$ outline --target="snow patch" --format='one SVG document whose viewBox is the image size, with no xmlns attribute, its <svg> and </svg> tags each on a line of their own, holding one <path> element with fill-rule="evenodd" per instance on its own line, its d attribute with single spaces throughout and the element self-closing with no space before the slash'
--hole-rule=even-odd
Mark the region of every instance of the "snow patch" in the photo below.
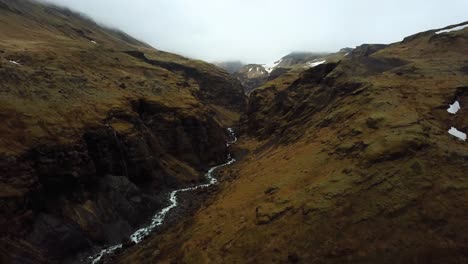
<svg viewBox="0 0 468 264">
<path fill-rule="evenodd" d="M 468 27 L 468 24 L 466 24 L 464 25 L 458 26 L 453 28 L 442 30 L 435 32 L 435 34 L 439 34 L 451 32 L 458 31 L 463 29 L 467 27 Z"/>
<path fill-rule="evenodd" d="M 10 63 L 17 65 L 21 65 L 21 64 L 13 60 L 9 60 Z"/>
<path fill-rule="evenodd" d="M 307 67 L 311 68 L 314 67 L 315 67 L 326 62 L 326 60 L 321 60 L 323 61 L 311 62 L 307 63 L 306 66 Z"/>
<path fill-rule="evenodd" d="M 266 72 L 269 74 L 281 63 L 283 59 L 281 59 L 277 61 L 272 64 L 264 64 L 262 65 Z"/>
<path fill-rule="evenodd" d="M 448 130 L 448 133 L 454 136 L 463 141 L 465 141 L 467 137 L 468 136 L 464 133 L 460 131 L 453 127 L 452 126 L 450 130 Z"/>
<path fill-rule="evenodd" d="M 450 104 L 448 110 L 447 108 L 447 112 L 452 113 L 450 114 L 455 114 L 461 109 L 460 106 L 459 102 L 457 101 L 456 101 L 452 104 Z"/>
<path fill-rule="evenodd" d="M 97 44 L 97 42 L 93 40 L 90 41 L 94 44 Z"/>
<path fill-rule="evenodd" d="M 254 68 L 250 68 L 248 72 L 251 72 L 253 69 Z"/>
</svg>

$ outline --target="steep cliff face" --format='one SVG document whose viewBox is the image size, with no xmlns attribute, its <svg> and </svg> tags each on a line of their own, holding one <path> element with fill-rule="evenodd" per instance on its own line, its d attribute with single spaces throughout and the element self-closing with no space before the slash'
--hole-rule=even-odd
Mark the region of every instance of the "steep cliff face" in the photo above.
<svg viewBox="0 0 468 264">
<path fill-rule="evenodd" d="M 337 65 L 337 63 L 330 63 L 320 65 L 304 71 L 297 76 L 291 74 L 283 77 L 279 77 L 279 80 L 294 78 L 296 77 L 292 83 L 286 83 L 287 89 L 282 89 L 281 85 L 266 85 L 265 88 L 257 89 L 250 94 L 248 107 L 245 115 L 242 119 L 245 124 L 244 130 L 251 135 L 257 136 L 261 139 L 269 138 L 279 132 L 290 128 L 295 122 L 300 123 L 304 121 L 307 117 L 303 116 L 306 104 L 313 105 L 314 111 L 320 111 L 327 104 L 329 99 L 333 96 L 333 89 L 324 88 L 314 92 L 313 98 L 310 94 L 310 88 L 319 85 L 323 80 Z M 306 102 L 307 99 L 313 99 L 313 103 Z"/>
<path fill-rule="evenodd" d="M 134 103 L 134 111 L 119 111 L 110 113 L 108 118 L 99 126 L 86 128 L 83 132 L 82 137 L 72 144 L 48 144 L 36 146 L 24 154 L 17 157 L 3 156 L 1 166 L 4 170 L 1 178 L 5 181 L 3 219 L 4 234 L 8 234 L 5 243 L 11 243 L 11 247 L 17 246 L 16 239 L 20 238 L 21 243 L 31 244 L 41 250 L 41 258 L 31 257 L 32 264 L 42 258 L 48 261 L 59 260 L 71 256 L 78 251 L 87 249 L 95 243 L 118 242 L 127 237 L 158 208 L 164 205 L 165 197 L 158 197 L 157 194 L 181 186 L 202 180 L 200 173 L 209 165 L 223 162 L 226 153 L 224 130 L 206 113 L 186 113 L 154 103 L 140 100 Z M 20 263 L 28 260 L 16 255 L 8 260 Z M 15 247 L 10 253 L 21 249 Z M 25 251 L 26 256 L 32 252 Z"/>
<path fill-rule="evenodd" d="M 3 263 L 49 263 L 60 262 L 94 246 L 114 242 L 119 242 L 147 220 L 154 211 L 164 205 L 163 194 L 171 189 L 204 180 L 200 177 L 206 168 L 224 161 L 226 153 L 224 126 L 236 121 L 246 104 L 242 87 L 238 81 L 213 65 L 157 50 L 121 32 L 104 28 L 84 17 L 69 10 L 23 0 L 15 1 L 0 0 L 0 29 L 2 36 L 0 43 L 0 144 L 1 247 L 0 256 Z"/>
<path fill-rule="evenodd" d="M 238 147 L 250 152 L 245 158 L 224 173 L 225 182 L 219 195 L 190 220 L 161 235 L 157 235 L 137 247 L 128 249 L 119 256 L 120 263 L 134 263 L 142 260 L 185 263 L 396 263 L 463 263 L 467 261 L 466 244 L 468 231 L 466 227 L 468 196 L 467 179 L 468 150 L 464 136 L 468 131 L 466 110 L 468 77 L 466 73 L 468 48 L 468 28 L 450 32 L 453 26 L 444 31 L 433 30 L 407 38 L 402 42 L 389 45 L 363 45 L 337 63 L 325 63 L 294 76 L 285 76 L 254 91 L 250 96 L 248 111 L 243 118 L 244 134 Z"/>
</svg>

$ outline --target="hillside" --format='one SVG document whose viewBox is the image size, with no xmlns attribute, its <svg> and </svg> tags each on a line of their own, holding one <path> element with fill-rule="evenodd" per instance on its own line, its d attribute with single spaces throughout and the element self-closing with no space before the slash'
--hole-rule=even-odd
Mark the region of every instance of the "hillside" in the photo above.
<svg viewBox="0 0 468 264">
<path fill-rule="evenodd" d="M 60 263 L 94 247 L 123 240 L 167 202 L 160 196 L 175 188 L 202 181 L 204 169 L 224 161 L 227 153 L 225 128 L 237 121 L 246 104 L 243 89 L 239 82 L 224 71 L 210 64 L 158 50 L 119 31 L 103 27 L 82 15 L 67 9 L 24 0 L 0 0 L 0 114 L 2 121 L 0 128 L 0 165 L 1 225 L 0 258 L 2 263 Z"/>
<path fill-rule="evenodd" d="M 156 234 L 142 244 L 128 248 L 115 258 L 113 263 L 385 263 L 468 263 L 467 249 L 468 233 L 466 224 L 468 197 L 468 147 L 462 133 L 468 132 L 468 116 L 465 109 L 468 104 L 468 27 L 451 26 L 442 30 L 432 30 L 414 35 L 392 45 L 362 45 L 340 61 L 324 63 L 283 80 L 255 90 L 250 94 L 248 110 L 242 119 L 242 136 L 236 152 L 240 161 L 223 172 L 224 182 L 215 196 L 190 219 L 160 234 Z M 462 132 L 450 134 L 455 129 Z"/>
</svg>

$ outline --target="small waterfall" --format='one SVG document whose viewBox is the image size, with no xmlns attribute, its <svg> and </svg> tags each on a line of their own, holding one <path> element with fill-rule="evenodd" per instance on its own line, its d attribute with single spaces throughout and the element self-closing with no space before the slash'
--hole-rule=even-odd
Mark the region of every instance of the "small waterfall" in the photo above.
<svg viewBox="0 0 468 264">
<path fill-rule="evenodd" d="M 124 147 L 122 143 L 118 137 L 117 132 L 109 125 L 108 124 L 109 129 L 113 132 L 114 139 L 116 143 L 119 150 L 120 158 L 122 166 L 124 170 L 125 175 L 128 179 L 128 170 L 127 165 L 125 159 L 125 151 Z"/>
</svg>

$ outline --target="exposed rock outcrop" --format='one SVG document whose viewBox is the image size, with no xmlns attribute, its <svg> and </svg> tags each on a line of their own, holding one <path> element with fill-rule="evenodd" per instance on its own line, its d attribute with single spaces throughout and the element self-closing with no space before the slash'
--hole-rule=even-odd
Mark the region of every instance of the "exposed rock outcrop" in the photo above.
<svg viewBox="0 0 468 264">
<path fill-rule="evenodd" d="M 8 189 L 2 192 L 2 225 L 5 238 L 4 243 L 12 243 L 18 239 L 40 250 L 42 257 L 49 261 L 58 260 L 68 257 L 97 243 L 116 243 L 127 237 L 157 209 L 163 205 L 165 199 L 154 195 L 173 188 L 201 180 L 199 173 L 209 166 L 223 161 L 226 154 L 224 130 L 209 115 L 199 116 L 186 113 L 151 102 L 143 100 L 133 101 L 134 111 L 113 111 L 101 126 L 86 129 L 80 141 L 72 145 L 38 146 L 23 156 L 16 158 L 3 157 L 1 167 L 8 169 L 3 172 L 4 188 L 11 188 L 13 193 L 8 194 Z M 9 263 L 19 263 L 24 259 L 13 251 L 7 259 Z M 30 256 L 32 262 L 38 256 Z M 25 191 L 18 194 L 18 189 Z"/>
</svg>

